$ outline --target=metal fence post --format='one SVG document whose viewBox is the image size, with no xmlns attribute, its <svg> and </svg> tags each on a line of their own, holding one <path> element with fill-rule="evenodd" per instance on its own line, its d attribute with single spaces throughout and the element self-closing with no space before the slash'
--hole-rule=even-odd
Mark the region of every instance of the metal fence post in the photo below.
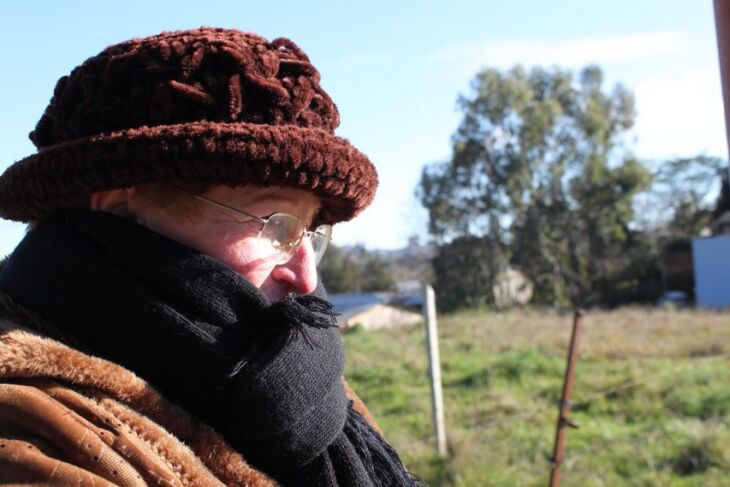
<svg viewBox="0 0 730 487">
<path fill-rule="evenodd" d="M 581 310 L 576 310 L 574 315 L 572 332 L 568 354 L 563 386 L 562 394 L 560 402 L 560 410 L 557 422 L 555 440 L 552 458 L 552 466 L 549 487 L 558 487 L 560 476 L 560 467 L 564 457 L 564 448 L 565 426 L 578 427 L 568 419 L 574 379 L 575 369 L 578 357 L 578 340 L 582 326 L 583 317 L 585 313 Z"/>
</svg>

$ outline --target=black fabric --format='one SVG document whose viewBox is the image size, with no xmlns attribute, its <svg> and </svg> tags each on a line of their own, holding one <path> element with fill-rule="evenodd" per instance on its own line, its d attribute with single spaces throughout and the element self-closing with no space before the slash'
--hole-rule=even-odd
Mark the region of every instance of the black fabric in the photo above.
<svg viewBox="0 0 730 487">
<path fill-rule="evenodd" d="M 103 212 L 68 212 L 50 217 L 26 236 L 0 271 L 0 289 L 23 307 L 32 309 L 89 352 L 123 365 L 147 380 L 170 399 L 220 432 L 249 462 L 285 485 L 415 485 L 395 452 L 352 407 L 341 381 L 345 358 L 330 303 L 318 297 L 289 295 L 273 304 L 248 281 L 218 261 L 125 219 Z"/>
</svg>

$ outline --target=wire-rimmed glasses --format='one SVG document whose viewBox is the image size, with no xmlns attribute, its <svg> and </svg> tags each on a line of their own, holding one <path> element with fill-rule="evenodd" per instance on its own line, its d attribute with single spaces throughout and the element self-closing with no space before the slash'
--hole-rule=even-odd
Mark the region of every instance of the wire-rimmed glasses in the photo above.
<svg viewBox="0 0 730 487">
<path fill-rule="evenodd" d="M 264 257 L 273 259 L 275 265 L 281 265 L 286 263 L 293 257 L 304 238 L 310 238 L 314 255 L 315 265 L 319 264 L 332 237 L 332 226 L 328 224 L 319 225 L 315 230 L 307 230 L 307 226 L 300 218 L 285 212 L 276 212 L 264 217 L 260 217 L 204 196 L 192 193 L 180 188 L 176 188 L 200 201 L 218 208 L 233 217 L 235 221 L 242 223 L 254 220 L 261 223 L 257 237 L 257 248 Z"/>
</svg>

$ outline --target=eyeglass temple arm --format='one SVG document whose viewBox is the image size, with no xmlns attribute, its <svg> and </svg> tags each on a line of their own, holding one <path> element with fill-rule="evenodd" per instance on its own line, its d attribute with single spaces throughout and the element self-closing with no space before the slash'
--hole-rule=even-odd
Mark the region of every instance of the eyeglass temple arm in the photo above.
<svg viewBox="0 0 730 487">
<path fill-rule="evenodd" d="M 267 219 L 257 216 L 247 212 L 227 205 L 208 198 L 203 196 L 198 195 L 191 193 L 187 193 L 195 198 L 203 201 L 207 203 L 218 207 L 238 214 L 242 214 L 262 223 L 266 223 L 269 221 Z"/>
</svg>

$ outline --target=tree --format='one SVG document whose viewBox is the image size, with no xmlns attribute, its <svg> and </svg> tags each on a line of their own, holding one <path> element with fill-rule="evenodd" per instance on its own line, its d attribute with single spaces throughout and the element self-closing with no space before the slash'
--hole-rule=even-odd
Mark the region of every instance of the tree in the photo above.
<svg viewBox="0 0 730 487">
<path fill-rule="evenodd" d="M 730 210 L 730 170 L 725 166 L 721 180 L 721 188 L 713 213 L 713 218 L 717 218 L 725 212 Z"/>
<path fill-rule="evenodd" d="M 702 155 L 692 157 L 671 159 L 662 163 L 656 172 L 652 191 L 656 200 L 656 206 L 663 208 L 666 214 L 657 216 L 658 224 L 665 229 L 666 236 L 670 239 L 690 239 L 698 236 L 703 229 L 708 227 L 714 217 L 719 216 L 718 208 L 722 208 L 723 186 L 727 176 L 726 162 L 719 158 Z M 719 182 L 721 187 L 719 199 L 714 203 L 709 197 Z"/>
<path fill-rule="evenodd" d="M 452 241 L 439 247 L 438 252 L 432 262 L 435 279 L 434 288 L 438 301 L 438 308 L 443 311 L 452 311 L 461 307 L 481 307 L 493 304 L 492 285 L 494 277 L 491 273 L 489 252 L 495 247 L 485 237 L 462 236 L 456 238 Z"/>
<path fill-rule="evenodd" d="M 633 95 L 618 84 L 609 94 L 602 91 L 603 75 L 599 67 L 589 66 L 582 70 L 576 83 L 568 70 L 534 68 L 528 72 L 518 66 L 506 72 L 484 69 L 473 79 L 471 97 L 460 97 L 458 104 L 464 116 L 453 138 L 451 160 L 424 167 L 417 194 L 429 215 L 429 231 L 437 242 L 443 243 L 466 236 L 486 237 L 491 249 L 486 257 L 488 270 L 480 266 L 461 269 L 463 273 L 478 272 L 490 279 L 511 262 L 520 267 L 536 283 L 538 296 L 583 304 L 601 299 L 595 284 L 623 270 L 629 263 L 625 252 L 633 239 L 629 224 L 633 216 L 633 196 L 649 184 L 652 174 L 624 148 L 624 137 L 633 124 L 635 115 Z"/>
<path fill-rule="evenodd" d="M 390 291 L 394 286 L 394 278 L 380 257 L 361 246 L 357 246 L 349 249 L 344 249 L 330 244 L 326 253 L 319 267 L 320 278 L 330 293 L 372 292 L 379 291 Z"/>
<path fill-rule="evenodd" d="M 358 284 L 357 266 L 353 260 L 346 257 L 340 248 L 334 245 L 330 244 L 318 268 L 320 277 L 328 292 L 333 293 L 339 293 L 354 292 Z"/>
<path fill-rule="evenodd" d="M 361 290 L 365 292 L 388 291 L 392 290 L 394 286 L 394 281 L 392 275 L 387 269 L 381 258 L 376 255 L 368 255 L 362 265 L 360 284 Z"/>
</svg>

